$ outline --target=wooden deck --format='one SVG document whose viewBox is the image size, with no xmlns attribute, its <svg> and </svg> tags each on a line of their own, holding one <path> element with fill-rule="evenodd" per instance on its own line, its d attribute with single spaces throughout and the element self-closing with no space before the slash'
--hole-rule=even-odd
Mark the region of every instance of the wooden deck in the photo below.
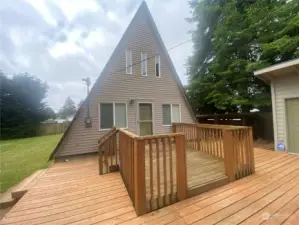
<svg viewBox="0 0 299 225">
<path fill-rule="evenodd" d="M 119 173 L 112 173 L 101 176 L 98 175 L 98 171 L 96 158 L 89 157 L 64 163 L 57 163 L 45 172 L 36 185 L 30 190 L 24 196 L 0 222 L 2 224 L 91 224 L 206 224 L 298 224 L 299 214 L 299 156 L 259 149 L 255 149 L 255 157 L 256 173 L 250 176 L 180 202 L 148 214 L 137 217 Z"/>
<path fill-rule="evenodd" d="M 193 196 L 199 193 L 206 191 L 205 187 L 208 183 L 210 185 L 212 184 L 216 185 L 226 183 L 228 183 L 227 176 L 225 175 L 223 159 L 201 152 L 195 149 L 188 148 L 186 152 L 187 153 L 187 157 L 188 195 Z M 150 185 L 149 154 L 147 148 L 146 155 L 146 184 L 148 190 Z M 156 151 L 153 151 L 153 158 L 152 165 L 154 171 L 158 171 L 157 168 L 157 161 Z M 174 169 L 173 173 L 174 179 L 173 185 L 174 193 L 178 192 L 177 191 L 176 180 L 176 172 Z M 161 196 L 164 196 L 164 182 L 160 182 Z M 153 178 L 154 187 L 158 186 L 157 185 L 157 173 L 154 173 Z M 164 171 L 160 169 L 160 180 L 163 181 L 164 179 Z M 170 189 L 170 179 L 169 174 L 166 179 L 168 182 L 167 188 Z M 166 161 L 169 162 L 169 152 L 167 148 Z M 161 168 L 163 158 L 159 156 L 159 163 Z M 172 167 L 176 169 L 176 162 L 174 159 Z M 157 196 L 157 187 L 154 190 L 154 196 Z M 172 150 L 172 155 L 174 155 L 176 151 Z M 167 163 L 167 167 L 169 167 L 169 163 Z M 168 189 L 166 193 L 170 193 Z M 163 154 L 160 152 L 160 156 Z M 209 189 L 213 189 L 211 186 Z M 169 168 L 166 169 L 169 170 Z"/>
</svg>

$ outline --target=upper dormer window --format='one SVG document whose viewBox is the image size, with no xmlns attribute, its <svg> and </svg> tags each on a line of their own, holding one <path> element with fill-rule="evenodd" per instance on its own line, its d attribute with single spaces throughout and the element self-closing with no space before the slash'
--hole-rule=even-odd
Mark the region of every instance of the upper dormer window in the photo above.
<svg viewBox="0 0 299 225">
<path fill-rule="evenodd" d="M 126 57 L 126 73 L 128 74 L 132 74 L 132 50 L 130 49 L 126 49 L 125 55 Z"/>
<path fill-rule="evenodd" d="M 155 56 L 155 73 L 156 77 L 161 77 L 161 76 L 160 72 L 161 74 L 160 67 L 160 55 L 156 55 L 158 56 Z"/>
<path fill-rule="evenodd" d="M 147 54 L 142 52 L 141 55 L 141 72 L 142 76 L 147 76 Z"/>
</svg>

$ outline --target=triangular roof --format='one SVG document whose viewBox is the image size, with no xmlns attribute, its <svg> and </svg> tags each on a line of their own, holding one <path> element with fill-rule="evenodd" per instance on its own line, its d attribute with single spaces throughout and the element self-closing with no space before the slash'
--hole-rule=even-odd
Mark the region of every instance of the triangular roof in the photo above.
<svg viewBox="0 0 299 225">
<path fill-rule="evenodd" d="M 53 159 L 59 147 L 64 139 L 68 134 L 74 122 L 77 118 L 84 105 L 86 104 L 98 83 L 103 79 L 105 75 L 110 75 L 111 73 L 106 74 L 105 72 L 108 70 L 109 64 L 117 49 L 121 41 L 125 35 L 127 33 L 128 29 L 136 18 L 139 13 L 140 13 L 145 16 L 149 23 L 151 29 L 157 41 L 166 57 L 168 64 L 170 65 L 171 73 L 181 92 L 184 97 L 190 113 L 193 117 L 195 123 L 196 119 L 196 118 L 189 102 L 185 91 L 183 86 L 177 73 L 170 57 L 162 39 L 159 33 L 155 23 L 148 7 L 145 1 L 143 1 L 134 16 L 123 35 L 106 64 L 103 69 L 99 77 L 98 77 L 91 90 L 84 102 L 77 111 L 73 119 L 64 133 L 61 139 L 51 154 L 49 160 Z M 127 68 L 123 68 L 124 71 Z"/>
</svg>

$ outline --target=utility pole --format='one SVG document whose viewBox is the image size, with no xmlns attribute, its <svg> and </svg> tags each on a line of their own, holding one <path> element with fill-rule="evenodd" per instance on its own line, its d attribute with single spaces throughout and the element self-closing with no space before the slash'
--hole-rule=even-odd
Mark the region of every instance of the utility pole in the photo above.
<svg viewBox="0 0 299 225">
<path fill-rule="evenodd" d="M 83 83 L 85 83 L 87 87 L 87 97 L 89 94 L 89 88 L 91 81 L 90 83 L 90 79 L 91 78 L 87 77 L 82 79 Z"/>
<path fill-rule="evenodd" d="M 83 83 L 85 83 L 85 84 L 87 87 L 87 100 L 86 98 L 87 104 L 87 118 L 86 116 L 85 121 L 86 127 L 91 127 L 91 122 L 90 109 L 89 94 L 89 87 L 91 83 L 90 79 L 91 78 L 87 77 L 82 79 Z"/>
</svg>

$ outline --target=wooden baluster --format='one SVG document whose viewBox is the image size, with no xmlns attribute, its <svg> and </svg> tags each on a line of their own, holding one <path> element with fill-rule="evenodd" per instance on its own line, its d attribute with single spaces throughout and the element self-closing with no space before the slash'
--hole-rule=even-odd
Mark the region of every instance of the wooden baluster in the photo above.
<svg viewBox="0 0 299 225">
<path fill-rule="evenodd" d="M 223 139 L 224 155 L 224 162 L 225 172 L 228 177 L 229 181 L 231 182 L 235 180 L 235 171 L 234 164 L 235 166 L 234 159 L 234 155 L 233 140 L 233 136 L 232 131 L 227 129 L 223 129 L 222 131 L 223 135 Z"/>
<path fill-rule="evenodd" d="M 117 146 L 117 134 L 115 134 L 114 137 L 113 141 L 114 145 L 115 153 L 115 159 L 116 165 L 118 168 L 119 169 L 118 161 L 118 157 L 119 153 Z"/>
<path fill-rule="evenodd" d="M 159 209 L 160 207 L 160 162 L 159 147 L 159 139 L 155 139 L 156 147 L 156 155 L 157 171 L 157 203 Z"/>
<path fill-rule="evenodd" d="M 234 139 L 233 144 L 234 151 L 235 165 L 235 169 L 237 170 L 235 170 L 237 178 L 238 180 L 240 176 L 239 175 L 240 171 L 239 166 L 240 165 L 239 160 L 239 154 L 238 147 L 239 143 L 238 136 L 238 130 L 234 130 L 232 131 L 233 133 L 233 141 Z"/>
<path fill-rule="evenodd" d="M 144 214 L 147 213 L 146 204 L 146 195 L 145 174 L 145 141 L 143 140 L 134 140 L 134 198 L 136 214 L 139 216 Z"/>
<path fill-rule="evenodd" d="M 166 151 L 165 138 L 163 138 L 161 139 L 163 146 L 162 144 L 163 148 L 163 164 L 164 180 L 164 205 L 166 205 L 167 193 L 167 171 L 166 156 Z"/>
<path fill-rule="evenodd" d="M 200 151 L 201 139 L 201 130 L 198 126 L 196 129 L 197 133 L 197 150 Z"/>
<path fill-rule="evenodd" d="M 170 173 L 170 203 L 172 203 L 173 191 L 173 166 L 172 151 L 172 144 L 171 137 L 168 137 L 169 153 L 169 157 Z"/>
<path fill-rule="evenodd" d="M 99 175 L 103 175 L 103 163 L 102 150 L 102 146 L 100 146 L 98 147 L 99 155 Z"/>
<path fill-rule="evenodd" d="M 210 141 L 210 130 L 208 127 L 207 132 L 207 140 L 208 154 L 211 154 Z"/>
<path fill-rule="evenodd" d="M 113 151 L 113 147 L 112 136 L 110 136 L 109 139 L 109 145 L 110 159 L 110 166 L 113 166 L 113 153 L 114 155 Z"/>
<path fill-rule="evenodd" d="M 240 129 L 239 132 L 239 136 L 240 142 L 239 146 L 240 152 L 240 168 L 241 178 L 245 177 L 246 176 L 245 173 L 245 169 L 244 165 L 245 166 L 244 154 L 243 141 L 244 143 L 243 129 Z"/>
<path fill-rule="evenodd" d="M 212 145 L 212 153 L 213 151 L 212 155 L 214 156 L 217 156 L 216 152 L 215 137 L 215 129 L 211 129 L 211 133 Z"/>
<path fill-rule="evenodd" d="M 220 131 L 218 128 L 216 131 L 216 143 L 217 153 L 218 157 L 222 158 L 221 157 L 220 141 Z"/>
<path fill-rule="evenodd" d="M 153 140 L 149 139 L 149 153 L 150 169 L 150 211 L 152 211 L 152 202 L 154 194 L 153 191 L 153 159 L 152 150 L 153 152 L 152 145 L 152 141 Z"/>
<path fill-rule="evenodd" d="M 245 130 L 247 131 L 246 134 L 246 145 L 247 157 L 247 161 L 248 173 L 249 175 L 252 174 L 251 163 L 251 153 L 249 141 L 249 129 Z"/>
<path fill-rule="evenodd" d="M 179 201 L 183 200 L 187 198 L 187 191 L 188 187 L 187 180 L 187 174 L 186 159 L 185 136 L 181 135 L 182 136 L 175 136 L 176 154 L 176 166 L 177 186 L 177 193 L 178 199 Z"/>
<path fill-rule="evenodd" d="M 106 167 L 106 172 L 104 173 L 109 173 L 108 157 L 108 150 L 107 152 L 108 146 L 107 140 L 106 138 L 104 145 L 104 159 Z"/>
<path fill-rule="evenodd" d="M 133 157 L 131 149 L 132 149 L 132 138 L 127 136 L 126 137 L 127 141 L 126 150 L 128 154 L 127 161 L 128 159 L 128 166 L 125 166 L 128 168 L 127 171 L 128 182 L 129 188 L 129 192 L 132 193 L 133 193 L 133 186 L 131 185 L 133 182 L 133 180 L 132 171 L 129 169 L 131 164 L 132 166 L 133 164 L 133 159 L 134 161 Z"/>
</svg>

